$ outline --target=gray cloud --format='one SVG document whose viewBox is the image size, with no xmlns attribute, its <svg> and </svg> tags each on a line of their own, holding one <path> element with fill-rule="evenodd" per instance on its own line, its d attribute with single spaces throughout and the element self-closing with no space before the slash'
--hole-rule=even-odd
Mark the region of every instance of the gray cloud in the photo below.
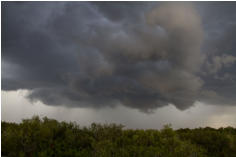
<svg viewBox="0 0 236 157">
<path fill-rule="evenodd" d="M 214 56 L 212 59 L 211 63 L 207 62 L 206 65 L 207 63 L 207 67 L 210 73 L 214 74 L 216 73 L 224 67 L 228 67 L 235 63 L 236 61 L 236 57 L 229 55 L 223 54 L 225 55 L 219 56 Z"/>
<path fill-rule="evenodd" d="M 234 44 L 229 45 L 232 49 L 230 55 L 219 49 L 215 50 L 213 46 L 222 44 L 221 48 L 232 41 L 234 37 L 223 33 L 225 37 L 205 40 L 207 28 L 202 21 L 204 15 L 199 14 L 199 7 L 204 10 L 204 3 L 195 4 L 185 3 L 147 3 L 119 2 L 113 3 L 99 2 L 95 3 L 79 2 L 2 2 L 2 28 L 2 90 L 28 89 L 32 92 L 27 96 L 31 101 L 39 100 L 48 105 L 64 105 L 70 107 L 93 107 L 114 106 L 121 104 L 147 112 L 170 103 L 181 109 L 185 109 L 191 106 L 196 100 L 212 103 L 234 104 L 235 99 L 232 93 L 236 88 L 232 86 L 226 89 L 222 88 L 234 83 L 235 79 L 233 68 L 235 60 L 234 52 L 235 48 Z M 217 77 L 222 74 L 224 79 Z M 205 16 L 209 16 L 206 11 Z M 235 28 L 230 30 L 234 32 Z"/>
</svg>

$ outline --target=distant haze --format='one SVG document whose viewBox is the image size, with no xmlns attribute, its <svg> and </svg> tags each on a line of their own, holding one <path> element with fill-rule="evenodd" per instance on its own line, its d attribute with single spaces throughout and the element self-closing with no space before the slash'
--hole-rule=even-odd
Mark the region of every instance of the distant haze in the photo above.
<svg viewBox="0 0 236 157">
<path fill-rule="evenodd" d="M 152 114 L 148 114 L 140 112 L 136 109 L 131 109 L 120 105 L 120 106 L 113 108 L 109 107 L 105 107 L 101 109 L 75 108 L 69 108 L 61 106 L 60 107 L 54 106 L 48 106 L 39 102 L 32 104 L 24 97 L 29 92 L 24 90 L 17 90 L 19 91 L 2 92 L 2 120 L 7 121 L 20 123 L 22 119 L 30 118 L 35 115 L 37 115 L 42 118 L 42 117 L 46 116 L 50 118 L 56 119 L 60 121 L 75 122 L 81 126 L 89 126 L 92 122 L 101 123 L 112 123 L 121 124 L 125 125 L 125 128 L 152 129 L 160 129 L 167 124 L 171 124 L 173 128 L 177 129 L 180 128 L 189 128 L 204 127 L 208 126 L 217 128 L 222 127 L 232 126 L 236 126 L 236 107 L 230 106 L 221 106 L 209 105 L 203 104 L 199 102 L 195 103 L 194 106 L 186 110 L 182 111 L 179 110 L 172 105 L 170 105 L 154 110 Z"/>
</svg>

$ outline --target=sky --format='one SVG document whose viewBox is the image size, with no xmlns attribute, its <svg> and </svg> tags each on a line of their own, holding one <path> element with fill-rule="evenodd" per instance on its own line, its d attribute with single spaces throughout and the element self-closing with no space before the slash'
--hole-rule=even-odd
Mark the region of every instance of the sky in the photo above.
<svg viewBox="0 0 236 157">
<path fill-rule="evenodd" d="M 208 126 L 215 127 L 236 126 L 236 42 L 236 2 L 231 2 L 2 2 L 2 47 L 1 51 L 2 55 L 1 64 L 2 86 L 1 97 L 2 120 L 20 122 L 22 118 L 29 118 L 34 115 L 45 116 L 62 121 L 75 121 L 82 125 L 88 125 L 93 122 L 108 123 L 122 123 L 128 128 L 160 128 L 165 124 L 171 123 L 174 128 L 188 127 L 192 128 Z"/>
</svg>

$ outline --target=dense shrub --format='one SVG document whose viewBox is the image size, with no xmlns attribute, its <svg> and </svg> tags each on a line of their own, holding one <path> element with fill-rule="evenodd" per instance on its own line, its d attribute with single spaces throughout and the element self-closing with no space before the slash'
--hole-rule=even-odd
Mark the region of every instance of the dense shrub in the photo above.
<svg viewBox="0 0 236 157">
<path fill-rule="evenodd" d="M 90 127 L 80 127 L 75 123 L 59 122 L 55 120 L 46 118 L 41 119 L 37 116 L 30 119 L 23 120 L 21 124 L 2 122 L 2 139 L 2 155 L 10 157 L 29 157 L 33 156 L 40 157 L 65 157 L 145 157 L 217 157 L 236 157 L 236 129 L 230 127 L 217 129 L 210 128 L 188 129 L 181 129 L 174 131 L 170 126 L 166 126 L 161 130 L 141 130 L 123 129 L 123 125 L 109 124 L 97 124 L 93 123 Z"/>
</svg>

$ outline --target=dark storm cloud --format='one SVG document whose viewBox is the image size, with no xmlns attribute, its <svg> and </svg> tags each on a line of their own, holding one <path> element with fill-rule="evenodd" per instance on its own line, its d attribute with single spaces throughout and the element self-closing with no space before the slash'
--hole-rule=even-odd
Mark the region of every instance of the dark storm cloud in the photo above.
<svg viewBox="0 0 236 157">
<path fill-rule="evenodd" d="M 143 2 L 89 2 L 2 2 L 2 90 L 30 89 L 31 93 L 28 97 L 31 101 L 39 100 L 48 105 L 64 105 L 70 107 L 94 107 L 113 106 L 121 104 L 147 112 L 155 108 L 171 103 L 181 110 L 190 107 L 196 100 L 211 103 L 233 104 L 235 99 L 232 93 L 236 89 L 235 84 L 235 51 L 234 36 L 227 32 L 236 32 L 231 21 L 234 16 L 226 17 L 224 30 L 216 26 L 214 30 L 224 32 L 215 37 L 205 39 L 209 33 L 211 22 L 205 23 L 207 18 L 214 16 L 208 11 L 204 11 L 199 14 L 199 10 L 206 10 L 204 3 L 159 3 L 153 2 L 149 3 Z M 221 49 L 228 44 L 227 52 Z M 208 9 L 215 8 L 210 5 Z"/>
</svg>

